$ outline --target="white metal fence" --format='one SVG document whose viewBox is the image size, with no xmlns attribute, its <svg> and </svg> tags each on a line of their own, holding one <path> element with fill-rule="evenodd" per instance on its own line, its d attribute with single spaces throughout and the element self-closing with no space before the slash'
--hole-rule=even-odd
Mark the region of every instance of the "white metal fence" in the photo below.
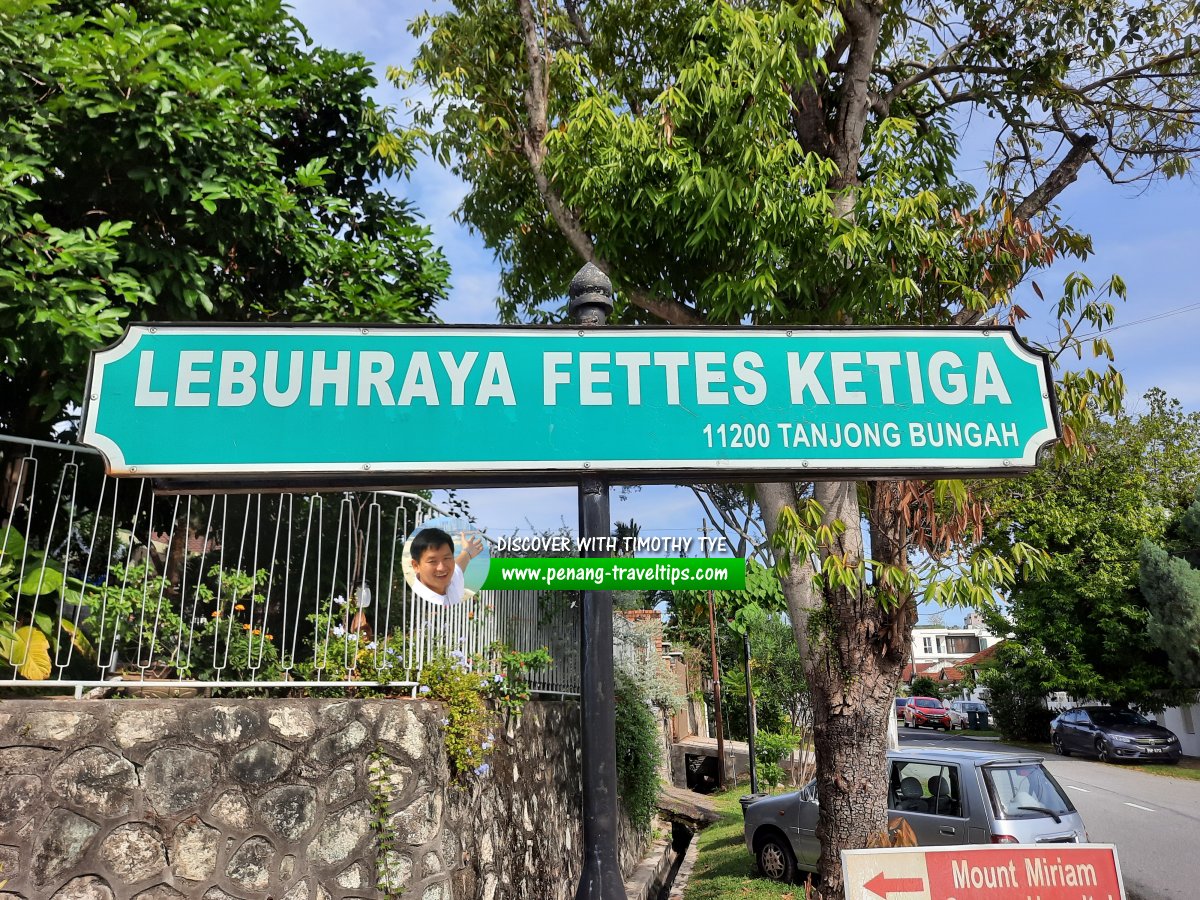
<svg viewBox="0 0 1200 900">
<path fill-rule="evenodd" d="M 486 657 L 496 644 L 524 652 L 546 646 L 554 660 L 552 668 L 529 675 L 530 688 L 539 693 L 578 694 L 578 614 L 570 594 L 486 590 L 453 607 L 436 607 L 411 593 L 402 571 L 402 545 L 420 523 L 443 512 L 418 495 L 390 491 L 299 494 L 155 494 L 149 480 L 108 478 L 97 454 L 87 448 L 0 436 L 0 685 L 102 686 L 115 681 L 165 681 L 179 687 L 329 688 L 388 684 L 419 692 L 423 667 L 438 654 Z"/>
</svg>

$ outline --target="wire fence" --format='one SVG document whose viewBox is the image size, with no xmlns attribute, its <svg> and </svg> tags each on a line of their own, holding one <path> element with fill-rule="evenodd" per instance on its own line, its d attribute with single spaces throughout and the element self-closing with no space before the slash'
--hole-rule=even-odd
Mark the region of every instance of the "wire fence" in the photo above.
<svg viewBox="0 0 1200 900">
<path fill-rule="evenodd" d="M 525 652 L 546 646 L 554 661 L 550 668 L 527 675 L 534 693 L 578 694 L 578 616 L 573 594 L 484 590 L 449 608 L 436 606 L 415 595 L 405 578 L 403 544 L 424 521 L 446 513 L 421 496 L 402 492 L 157 494 L 149 480 L 107 477 L 98 454 L 84 447 L 0 436 L 0 685 L 111 686 L 114 681 L 165 682 L 179 688 L 328 688 L 388 685 L 419 693 L 423 667 L 440 654 L 486 659 L 502 647 Z"/>
</svg>

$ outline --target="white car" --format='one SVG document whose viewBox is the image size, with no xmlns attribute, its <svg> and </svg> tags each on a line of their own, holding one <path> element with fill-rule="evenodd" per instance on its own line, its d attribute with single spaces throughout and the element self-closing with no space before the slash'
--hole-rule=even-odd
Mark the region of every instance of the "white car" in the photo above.
<svg viewBox="0 0 1200 900">
<path fill-rule="evenodd" d="M 974 712 L 984 715 L 982 728 L 988 727 L 988 707 L 980 701 L 962 700 L 954 700 L 947 705 L 951 720 L 951 728 L 965 729 L 968 725 L 969 713 Z"/>
</svg>

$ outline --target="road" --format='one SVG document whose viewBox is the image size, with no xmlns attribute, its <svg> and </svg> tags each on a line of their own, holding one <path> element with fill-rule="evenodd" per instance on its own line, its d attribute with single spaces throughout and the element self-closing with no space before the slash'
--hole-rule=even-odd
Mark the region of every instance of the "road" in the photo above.
<svg viewBox="0 0 1200 900">
<path fill-rule="evenodd" d="M 1194 900 L 1200 896 L 1200 848 L 1195 837 L 1200 833 L 1200 781 L 1149 774 L 1087 758 L 1046 756 L 1046 766 L 1067 791 L 1082 816 L 1092 842 L 1116 845 L 1129 900 Z M 1029 752 L 994 742 L 965 739 L 923 729 L 916 731 L 900 729 L 901 746 L 932 745 L 1020 752 Z"/>
</svg>

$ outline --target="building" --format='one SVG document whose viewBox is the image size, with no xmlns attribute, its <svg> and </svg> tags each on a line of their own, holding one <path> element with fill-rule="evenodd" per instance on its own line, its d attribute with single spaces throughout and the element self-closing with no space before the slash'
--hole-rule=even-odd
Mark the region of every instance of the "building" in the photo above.
<svg viewBox="0 0 1200 900">
<path fill-rule="evenodd" d="M 970 612 L 962 626 L 948 626 L 936 621 L 918 625 L 913 629 L 911 663 L 903 669 L 902 680 L 909 686 L 916 677 L 926 676 L 941 682 L 958 683 L 967 675 L 961 666 L 976 659 L 1003 640 L 990 632 L 978 612 Z"/>
<path fill-rule="evenodd" d="M 1001 640 L 990 632 L 977 612 L 970 612 L 962 626 L 954 627 L 938 623 L 919 624 L 913 629 L 912 660 L 914 664 L 926 665 L 937 662 L 954 663 L 963 661 L 997 643 Z"/>
</svg>

